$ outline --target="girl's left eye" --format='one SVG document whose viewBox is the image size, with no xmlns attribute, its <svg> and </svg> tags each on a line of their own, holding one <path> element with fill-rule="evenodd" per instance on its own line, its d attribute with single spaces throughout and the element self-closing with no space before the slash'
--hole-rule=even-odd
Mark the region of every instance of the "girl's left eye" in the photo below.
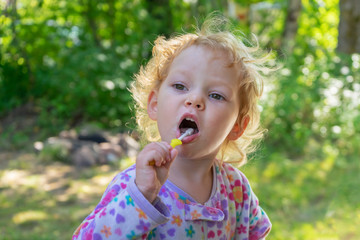
<svg viewBox="0 0 360 240">
<path fill-rule="evenodd" d="M 210 96 L 209 97 L 214 99 L 217 100 L 225 100 L 225 98 L 221 95 L 216 93 L 212 93 L 208 95 Z"/>
</svg>

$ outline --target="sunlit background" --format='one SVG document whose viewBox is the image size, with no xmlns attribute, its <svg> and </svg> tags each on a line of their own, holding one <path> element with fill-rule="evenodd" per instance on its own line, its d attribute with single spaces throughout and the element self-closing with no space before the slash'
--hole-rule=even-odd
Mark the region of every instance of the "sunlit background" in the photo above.
<svg viewBox="0 0 360 240">
<path fill-rule="evenodd" d="M 241 170 L 246 174 L 273 224 L 273 229 L 268 239 L 316 239 L 321 240 L 360 239 L 360 125 L 360 32 L 355 31 L 360 28 L 360 3 L 356 0 L 301 0 L 246 1 L 236 0 L 133 0 L 0 0 L 0 239 L 70 239 L 74 230 L 96 205 L 109 182 L 116 173 L 132 163 L 132 154 L 128 153 L 119 158 L 112 155 L 109 162 L 78 168 L 71 162 L 66 148 L 46 149 L 49 138 L 61 135 L 74 136 L 87 126 L 111 133 L 131 133 L 134 127 L 131 97 L 127 89 L 139 67 L 147 62 L 151 55 L 152 42 L 159 35 L 170 36 L 175 33 L 192 32 L 197 22 L 201 22 L 208 13 L 217 11 L 228 17 L 247 39 L 254 40 L 254 33 L 263 48 L 274 53 L 280 70 L 267 76 L 265 91 L 260 104 L 263 125 L 268 131 L 258 150 Z"/>
</svg>

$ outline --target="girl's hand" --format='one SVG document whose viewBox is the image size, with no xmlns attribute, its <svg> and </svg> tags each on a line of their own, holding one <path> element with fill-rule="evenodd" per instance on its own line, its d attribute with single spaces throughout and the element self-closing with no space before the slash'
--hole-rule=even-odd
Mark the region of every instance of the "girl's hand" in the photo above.
<svg viewBox="0 0 360 240">
<path fill-rule="evenodd" d="M 138 154 L 136 161 L 136 177 L 135 182 L 137 186 L 144 196 L 151 202 L 155 200 L 163 184 L 164 184 L 168 177 L 170 165 L 175 158 L 178 152 L 174 149 L 166 142 L 154 142 L 145 146 L 143 150 Z M 149 165 L 153 161 L 156 163 L 153 165 Z"/>
</svg>

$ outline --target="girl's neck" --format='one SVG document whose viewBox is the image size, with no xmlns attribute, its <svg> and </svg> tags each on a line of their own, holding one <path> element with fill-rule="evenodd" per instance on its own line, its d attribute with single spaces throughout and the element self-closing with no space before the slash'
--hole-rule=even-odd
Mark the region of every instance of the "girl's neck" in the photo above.
<svg viewBox="0 0 360 240">
<path fill-rule="evenodd" d="M 206 159 L 186 159 L 177 157 L 172 164 L 170 169 L 169 176 L 169 180 L 174 184 L 194 198 L 197 202 L 201 203 L 205 203 L 209 198 L 211 194 L 213 180 L 213 176 L 212 167 L 215 160 L 210 158 Z"/>
<path fill-rule="evenodd" d="M 211 173 L 212 166 L 215 160 L 215 157 L 199 159 L 192 159 L 182 158 L 178 156 L 171 165 L 169 175 L 169 179 L 173 178 L 181 180 L 186 179 L 199 183 L 208 176 L 212 174 Z"/>
</svg>

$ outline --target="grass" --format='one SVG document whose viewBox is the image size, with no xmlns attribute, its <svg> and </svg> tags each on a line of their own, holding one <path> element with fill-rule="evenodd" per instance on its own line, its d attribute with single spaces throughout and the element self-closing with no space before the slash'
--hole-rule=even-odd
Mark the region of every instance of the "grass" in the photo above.
<svg viewBox="0 0 360 240">
<path fill-rule="evenodd" d="M 273 229 L 268 239 L 305 239 L 324 240 L 347 239 L 360 239 L 360 232 L 355 223 L 360 221 L 360 176 L 360 167 L 357 157 L 344 158 L 324 145 L 324 155 L 320 158 L 305 158 L 294 161 L 278 153 L 265 154 L 262 158 L 252 160 L 241 169 L 249 179 L 255 192 L 261 201 L 261 205 L 272 219 Z M 109 166 L 107 165 L 81 170 L 59 162 L 44 163 L 40 161 L 37 154 L 29 151 L 23 153 L 5 152 L 0 152 L 0 220 L 0 240 L 11 239 L 70 239 L 74 230 L 93 209 L 100 199 L 107 185 L 118 171 L 132 163 L 129 159 L 121 161 L 120 165 Z"/>
<path fill-rule="evenodd" d="M 348 239 L 360 239 L 360 230 L 355 223 L 360 221 L 360 165 L 356 156 L 350 157 L 341 156 L 336 152 L 326 150 L 330 147 L 325 145 L 323 158 L 306 158 L 294 161 L 289 159 L 282 155 L 274 153 L 267 158 L 252 162 L 245 166 L 243 171 L 247 176 L 260 200 L 263 207 L 271 218 L 273 225 L 272 231 L 268 239 L 300 239 L 323 240 Z"/>
</svg>

